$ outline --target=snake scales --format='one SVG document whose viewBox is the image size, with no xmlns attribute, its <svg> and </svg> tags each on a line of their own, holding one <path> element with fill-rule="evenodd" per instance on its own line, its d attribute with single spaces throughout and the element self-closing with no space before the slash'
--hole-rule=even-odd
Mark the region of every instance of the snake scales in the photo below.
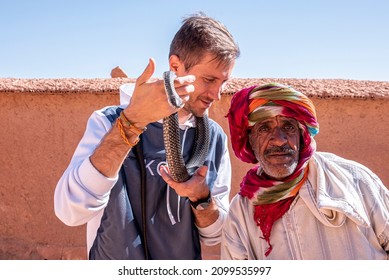
<svg viewBox="0 0 389 280">
<path fill-rule="evenodd" d="M 170 174 L 175 181 L 180 182 L 186 182 L 191 176 L 188 170 L 193 170 L 197 167 L 203 165 L 208 152 L 209 142 L 209 123 L 207 115 L 200 117 L 196 117 L 196 128 L 194 144 L 190 160 L 185 164 L 181 151 L 180 131 L 177 112 L 163 119 L 163 134 L 167 163 L 169 167 Z M 165 88 L 170 104 L 177 108 L 182 107 L 182 101 L 175 89 L 174 82 L 175 74 L 171 71 L 167 71 L 163 73 Z"/>
</svg>

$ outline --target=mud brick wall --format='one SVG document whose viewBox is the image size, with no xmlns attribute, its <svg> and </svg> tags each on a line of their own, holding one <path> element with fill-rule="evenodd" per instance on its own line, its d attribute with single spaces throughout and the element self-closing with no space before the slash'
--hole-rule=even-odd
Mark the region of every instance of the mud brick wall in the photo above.
<svg viewBox="0 0 389 280">
<path fill-rule="evenodd" d="M 14 79 L 0 79 L 0 218 L 0 259 L 86 259 L 86 226 L 68 227 L 61 223 L 54 214 L 53 205 L 53 195 L 56 184 L 70 160 L 74 150 L 83 134 L 88 117 L 96 109 L 109 105 L 119 104 L 118 88 L 121 84 L 135 81 L 125 78 L 113 79 L 40 79 L 36 80 Z M 367 166 L 381 178 L 385 185 L 389 187 L 389 140 L 389 82 L 381 82 L 338 80 L 268 79 L 233 79 L 224 90 L 221 100 L 213 105 L 209 116 L 219 122 L 228 134 L 226 115 L 233 93 L 243 87 L 275 81 L 290 85 L 310 96 L 317 107 L 320 132 L 316 137 L 318 150 L 332 152 L 344 157 L 357 161 Z M 240 181 L 250 166 L 237 160 L 231 150 L 233 176 L 231 197 L 238 192 Z M 214 247 L 204 247 L 203 254 L 205 259 L 219 259 L 219 246 Z"/>
</svg>

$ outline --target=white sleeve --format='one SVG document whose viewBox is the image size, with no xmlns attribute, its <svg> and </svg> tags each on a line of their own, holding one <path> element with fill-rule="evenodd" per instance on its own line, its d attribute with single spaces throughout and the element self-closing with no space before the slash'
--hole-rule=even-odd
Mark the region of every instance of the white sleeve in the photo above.
<svg viewBox="0 0 389 280">
<path fill-rule="evenodd" d="M 108 202 L 110 191 L 116 182 L 118 178 L 108 178 L 101 174 L 91 163 L 89 158 L 101 140 L 112 127 L 111 123 L 105 116 L 102 109 L 93 113 L 88 121 L 86 130 L 82 138 L 77 147 L 69 165 L 60 179 L 56 187 L 54 195 L 54 203 L 55 213 L 60 220 L 67 225 L 72 226 L 78 226 L 86 223 L 104 209 Z"/>
<path fill-rule="evenodd" d="M 241 228 L 245 225 L 242 225 L 244 219 L 241 219 L 242 215 L 246 215 L 245 211 L 242 211 L 242 201 L 239 195 L 235 195 L 235 197 L 231 201 L 229 212 L 226 218 L 225 222 L 223 226 L 221 244 L 221 260 L 239 260 L 248 259 L 247 252 L 243 243 L 241 232 L 242 234 Z"/>
<path fill-rule="evenodd" d="M 231 165 L 227 143 L 227 136 L 225 142 L 224 148 L 225 147 L 221 161 L 217 179 L 216 179 L 213 187 L 211 192 L 213 199 L 218 207 L 219 211 L 219 216 L 217 220 L 212 224 L 206 227 L 202 228 L 198 227 L 200 238 L 203 243 L 208 246 L 213 246 L 219 243 L 221 239 L 222 227 L 224 223 L 229 207 L 229 197 L 231 185 Z"/>
</svg>

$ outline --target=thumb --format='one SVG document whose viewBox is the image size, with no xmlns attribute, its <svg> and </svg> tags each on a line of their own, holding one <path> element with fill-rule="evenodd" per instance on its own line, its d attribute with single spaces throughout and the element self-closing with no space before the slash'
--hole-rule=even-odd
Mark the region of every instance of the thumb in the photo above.
<svg viewBox="0 0 389 280">
<path fill-rule="evenodd" d="M 200 176 L 205 178 L 207 174 L 208 170 L 208 167 L 204 165 L 204 166 L 199 167 L 196 171 L 195 174 L 196 175 Z"/>
<path fill-rule="evenodd" d="M 151 78 L 154 73 L 156 65 L 155 61 L 152 57 L 151 59 L 150 57 L 149 62 L 142 74 L 138 77 L 136 81 L 136 85 L 138 86 L 145 83 Z"/>
</svg>

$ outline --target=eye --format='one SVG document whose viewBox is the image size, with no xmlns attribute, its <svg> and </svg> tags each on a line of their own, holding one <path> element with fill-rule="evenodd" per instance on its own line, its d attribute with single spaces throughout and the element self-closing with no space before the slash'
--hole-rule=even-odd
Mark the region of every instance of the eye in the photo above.
<svg viewBox="0 0 389 280">
<path fill-rule="evenodd" d="M 286 123 L 283 127 L 284 130 L 289 133 L 295 133 L 293 132 L 297 131 L 298 127 L 295 125 L 290 123 Z"/>
<path fill-rule="evenodd" d="M 206 78 L 204 77 L 203 79 L 205 83 L 212 83 L 216 80 L 213 78 Z"/>
<path fill-rule="evenodd" d="M 260 125 L 257 130 L 258 132 L 262 133 L 270 131 L 270 129 L 269 125 L 265 124 L 261 125 Z"/>
</svg>

